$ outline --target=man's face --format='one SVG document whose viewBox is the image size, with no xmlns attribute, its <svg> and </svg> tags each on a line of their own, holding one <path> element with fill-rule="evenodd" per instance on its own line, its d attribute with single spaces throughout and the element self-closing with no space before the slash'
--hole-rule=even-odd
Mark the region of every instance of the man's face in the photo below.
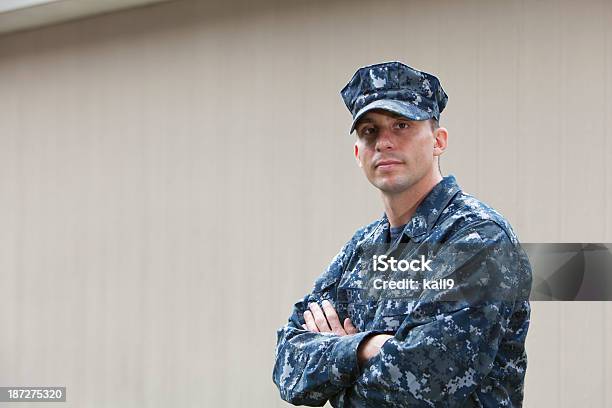
<svg viewBox="0 0 612 408">
<path fill-rule="evenodd" d="M 384 110 L 372 110 L 362 117 L 356 126 L 357 138 L 355 145 L 355 156 L 360 166 L 371 183 L 385 193 L 392 194 L 403 192 L 434 171 L 437 171 L 434 157 L 439 156 L 444 149 L 446 140 L 446 129 L 438 128 L 444 132 L 444 146 L 440 149 L 439 137 L 438 132 L 434 132 L 429 121 L 413 121 Z"/>
</svg>

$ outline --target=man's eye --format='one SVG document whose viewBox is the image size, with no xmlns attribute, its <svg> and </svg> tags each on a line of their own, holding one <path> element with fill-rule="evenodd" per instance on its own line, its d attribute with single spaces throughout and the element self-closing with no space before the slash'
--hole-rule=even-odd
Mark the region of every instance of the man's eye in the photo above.
<svg viewBox="0 0 612 408">
<path fill-rule="evenodd" d="M 405 129 L 409 127 L 409 124 L 405 122 L 400 122 L 399 124 L 398 122 L 398 127 L 402 129 Z"/>
<path fill-rule="evenodd" d="M 372 127 L 367 127 L 363 129 L 362 132 L 363 135 L 369 135 L 373 133 L 374 132 L 374 128 Z"/>
</svg>

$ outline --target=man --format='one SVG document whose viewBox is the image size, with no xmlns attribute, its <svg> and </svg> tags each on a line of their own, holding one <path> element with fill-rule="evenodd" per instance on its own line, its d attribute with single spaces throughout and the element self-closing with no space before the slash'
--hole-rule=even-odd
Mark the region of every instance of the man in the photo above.
<svg viewBox="0 0 612 408">
<path fill-rule="evenodd" d="M 446 105 L 447 96 L 436 77 L 398 62 L 389 62 L 360 68 L 340 93 L 353 118 L 351 132 L 356 129 L 355 158 L 370 182 L 380 190 L 385 211 L 382 218 L 358 230 L 315 283 L 312 292 L 296 303 L 288 322 L 278 333 L 273 379 L 283 399 L 295 405 L 322 406 L 329 400 L 334 407 L 516 407 L 522 404 L 524 379 L 527 361 L 524 345 L 529 324 L 531 268 L 510 225 L 499 213 L 461 190 L 453 176 L 441 177 L 438 160 L 447 147 L 448 131 L 438 125 L 439 117 Z"/>
</svg>

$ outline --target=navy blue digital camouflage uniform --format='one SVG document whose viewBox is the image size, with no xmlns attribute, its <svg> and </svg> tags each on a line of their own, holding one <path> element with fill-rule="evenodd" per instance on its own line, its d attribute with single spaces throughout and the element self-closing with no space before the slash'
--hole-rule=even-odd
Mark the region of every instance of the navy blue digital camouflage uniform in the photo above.
<svg viewBox="0 0 612 408">
<path fill-rule="evenodd" d="M 454 176 L 445 177 L 428 193 L 395 242 L 390 242 L 389 233 L 390 224 L 385 214 L 378 220 L 358 230 L 316 281 L 312 290 L 295 304 L 287 324 L 278 330 L 273 379 L 283 399 L 295 405 L 323 406 L 329 400 L 334 407 L 516 407 L 522 405 L 524 380 L 527 360 L 524 344 L 529 324 L 530 306 L 531 268 L 512 228 L 499 213 L 460 189 Z M 335 307 L 341 322 L 348 316 L 360 333 L 342 336 L 332 333 L 316 333 L 304 329 L 304 312 L 311 302 L 320 302 L 326 299 Z M 393 255 L 397 259 L 417 259 L 421 254 L 431 260 L 431 271 L 378 272 L 372 270 L 371 259 L 373 253 Z M 375 288 L 373 281 L 377 276 L 400 281 L 405 278 L 454 279 L 453 288 L 408 290 Z M 384 332 L 394 336 L 385 342 L 379 353 L 359 368 L 356 349 L 366 337 Z"/>
</svg>

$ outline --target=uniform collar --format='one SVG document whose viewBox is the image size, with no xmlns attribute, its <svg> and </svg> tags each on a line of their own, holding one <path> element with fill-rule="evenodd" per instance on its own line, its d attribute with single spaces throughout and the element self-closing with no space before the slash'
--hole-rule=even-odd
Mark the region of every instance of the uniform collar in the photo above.
<svg viewBox="0 0 612 408">
<path fill-rule="evenodd" d="M 448 175 L 437 184 L 432 189 L 418 206 L 414 214 L 404 228 L 403 233 L 412 239 L 422 236 L 431 231 L 443 210 L 454 196 L 461 190 L 453 175 Z M 386 213 L 383 213 L 379 226 L 380 226 L 381 238 L 385 237 L 390 226 Z"/>
</svg>

